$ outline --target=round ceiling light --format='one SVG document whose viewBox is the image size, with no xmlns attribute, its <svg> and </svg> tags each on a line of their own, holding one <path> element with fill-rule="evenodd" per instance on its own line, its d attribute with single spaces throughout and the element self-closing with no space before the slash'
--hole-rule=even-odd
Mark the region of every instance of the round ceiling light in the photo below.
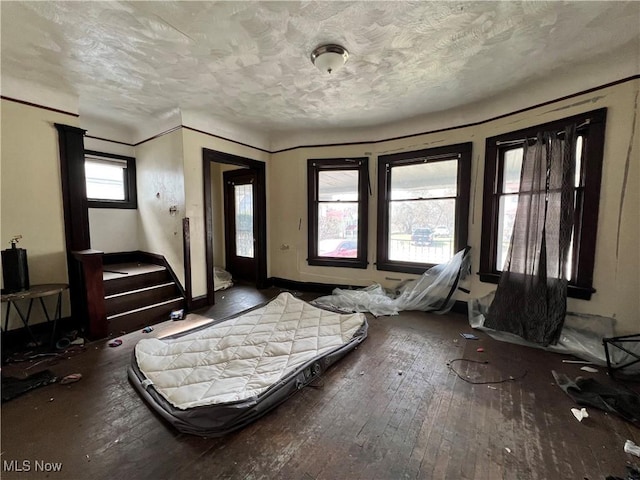
<svg viewBox="0 0 640 480">
<path fill-rule="evenodd" d="M 349 53 L 344 47 L 334 44 L 328 44 L 317 47 L 311 54 L 311 60 L 318 69 L 322 71 L 330 74 L 342 68 L 348 59 Z"/>
</svg>

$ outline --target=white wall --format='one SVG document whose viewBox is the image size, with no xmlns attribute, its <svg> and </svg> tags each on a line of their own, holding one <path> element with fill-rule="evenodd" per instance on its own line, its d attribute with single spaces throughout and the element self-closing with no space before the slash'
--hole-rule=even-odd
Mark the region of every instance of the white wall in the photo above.
<svg viewBox="0 0 640 480">
<path fill-rule="evenodd" d="M 91 208 L 88 210 L 89 216 L 89 221 L 91 248 L 97 250 L 107 253 L 136 251 L 140 250 L 139 233 L 139 226 L 138 211 L 135 209 L 121 209 Z"/>
<path fill-rule="evenodd" d="M 186 216 L 190 218 L 192 279 L 192 294 L 195 298 L 206 294 L 206 272 L 205 255 L 203 189 L 202 149 L 206 148 L 252 159 L 266 162 L 270 154 L 258 150 L 187 129 L 182 129 L 184 150 L 184 181 L 186 197 Z M 269 191 L 267 191 L 267 206 L 269 203 Z M 267 214 L 267 226 L 270 221 L 269 214 Z M 270 167 L 267 161 L 267 172 Z"/>
<path fill-rule="evenodd" d="M 101 250 L 106 253 L 133 251 L 139 250 L 138 215 L 137 209 L 88 208 L 91 249 Z M 80 117 L 81 128 L 88 130 L 84 139 L 85 149 L 106 153 L 135 157 L 135 149 L 132 144 L 132 132 L 119 126 L 110 124 L 102 120 L 85 117 Z"/>
<path fill-rule="evenodd" d="M 595 293 L 590 301 L 569 299 L 568 310 L 617 318 L 617 332 L 628 333 L 640 330 L 638 314 L 640 310 L 639 213 L 640 166 L 636 120 L 639 80 L 622 84 L 472 127 L 458 128 L 444 132 L 422 135 L 406 139 L 361 145 L 305 148 L 273 154 L 269 163 L 268 176 L 269 255 L 271 276 L 300 281 L 367 285 L 375 281 L 391 287 L 397 283 L 386 278 L 411 278 L 412 275 L 378 271 L 373 264 L 375 256 L 377 161 L 378 155 L 394 152 L 415 150 L 469 141 L 473 142 L 471 198 L 469 225 L 469 244 L 472 248 L 472 262 L 471 297 L 479 297 L 495 289 L 495 285 L 480 282 L 477 276 L 480 252 L 485 138 L 604 107 L 608 109 L 594 282 Z M 325 158 L 368 155 L 371 159 L 370 165 L 373 194 L 370 201 L 369 236 L 369 267 L 365 270 L 308 266 L 307 261 L 307 215 L 306 162 L 307 158 Z M 629 164 L 624 201 L 621 194 L 628 157 Z M 280 250 L 280 244 L 290 244 L 290 250 Z M 459 293 L 457 299 L 466 300 L 468 295 Z M 469 116 L 475 116 L 473 110 L 469 110 Z M 301 218 L 302 228 L 297 228 Z"/>
<path fill-rule="evenodd" d="M 138 201 L 138 222 L 139 246 L 142 251 L 164 255 L 184 287 L 184 273 L 182 219 L 185 215 L 185 191 L 183 153 L 183 142 L 181 129 L 150 140 L 136 147 L 135 152 L 137 169 Z M 169 209 L 173 206 L 177 206 L 177 214 L 171 214 Z"/>
<path fill-rule="evenodd" d="M 24 236 L 18 246 L 27 249 L 30 284 L 68 283 L 58 141 L 58 135 L 54 123 L 78 126 L 78 117 L 63 114 L 2 99 L 1 104 L 1 204 L 0 243 L 3 249 L 8 248 L 11 237 L 18 235 Z M 31 323 L 46 321 L 38 305 L 34 305 Z M 9 329 L 21 327 L 22 323 L 14 312 L 10 319 Z M 68 294 L 64 294 L 62 316 L 68 316 L 70 311 Z M 46 299 L 49 311 L 54 311 L 55 297 Z M 2 303 L 2 321 L 4 322 L 6 306 Z"/>
</svg>

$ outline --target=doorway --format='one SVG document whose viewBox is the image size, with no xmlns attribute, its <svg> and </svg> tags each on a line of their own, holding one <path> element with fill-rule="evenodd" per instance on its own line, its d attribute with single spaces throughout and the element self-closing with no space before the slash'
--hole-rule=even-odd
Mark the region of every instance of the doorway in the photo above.
<svg viewBox="0 0 640 480">
<path fill-rule="evenodd" d="M 214 251 L 215 239 L 224 238 L 225 268 L 235 277 L 254 283 L 257 288 L 268 288 L 267 275 L 266 194 L 266 171 L 264 162 L 203 148 L 203 176 L 205 227 L 205 247 L 207 282 L 207 304 L 211 305 L 215 304 L 214 265 L 214 258 L 221 258 Z M 223 173 L 224 223 L 214 226 L 214 195 L 212 181 L 212 172 L 214 164 L 223 164 L 244 167 L 236 170 L 228 170 Z M 224 235 L 219 231 L 222 227 L 225 231 Z M 227 177 L 231 183 L 228 189 Z M 236 207 L 236 195 L 238 203 Z M 232 207 L 234 211 L 229 213 Z"/>
<path fill-rule="evenodd" d="M 223 172 L 225 243 L 226 268 L 234 279 L 238 279 L 255 282 L 256 276 L 255 248 L 256 228 L 255 215 L 256 207 L 255 185 L 257 181 L 257 176 L 255 171 L 248 169 L 242 169 Z"/>
</svg>

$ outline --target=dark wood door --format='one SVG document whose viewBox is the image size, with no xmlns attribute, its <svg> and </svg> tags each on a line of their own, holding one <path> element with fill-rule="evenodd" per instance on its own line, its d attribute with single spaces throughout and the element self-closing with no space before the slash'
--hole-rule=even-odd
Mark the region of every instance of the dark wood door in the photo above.
<svg viewBox="0 0 640 480">
<path fill-rule="evenodd" d="M 240 279 L 256 283 L 257 275 L 256 250 L 256 223 L 257 199 L 256 192 L 257 176 L 255 171 L 250 169 L 241 169 L 223 172 L 224 190 L 226 268 L 235 279 Z"/>
</svg>

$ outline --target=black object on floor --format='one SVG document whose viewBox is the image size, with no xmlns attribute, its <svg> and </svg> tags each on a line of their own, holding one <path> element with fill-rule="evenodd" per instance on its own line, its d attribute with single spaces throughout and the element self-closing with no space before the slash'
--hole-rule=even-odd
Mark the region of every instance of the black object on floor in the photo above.
<svg viewBox="0 0 640 480">
<path fill-rule="evenodd" d="M 1 393 L 2 403 L 6 402 L 23 394 L 30 390 L 56 382 L 57 378 L 50 370 L 44 370 L 22 379 L 14 377 L 2 377 L 2 391 Z"/>
<path fill-rule="evenodd" d="M 564 390 L 578 404 L 584 406 L 590 406 L 608 412 L 614 413 L 637 426 L 640 426 L 640 396 L 634 392 L 624 389 L 604 385 L 600 383 L 595 379 L 578 377 L 575 381 L 570 380 L 566 375 L 553 371 L 552 372 L 558 386 Z"/>
</svg>

